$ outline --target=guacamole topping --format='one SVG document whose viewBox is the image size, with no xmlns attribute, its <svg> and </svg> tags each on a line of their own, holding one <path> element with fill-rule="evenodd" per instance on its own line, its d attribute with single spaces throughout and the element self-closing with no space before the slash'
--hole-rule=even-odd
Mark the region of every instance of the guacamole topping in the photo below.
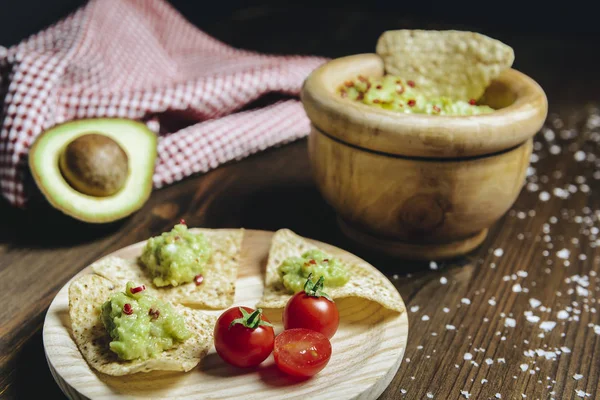
<svg viewBox="0 0 600 400">
<path fill-rule="evenodd" d="M 284 260 L 278 268 L 278 272 L 286 289 L 293 293 L 297 293 L 303 290 L 309 276 L 311 280 L 315 283 L 323 276 L 325 287 L 337 287 L 342 286 L 347 283 L 350 277 L 349 273 L 341 262 L 337 259 L 332 257 L 317 249 L 307 250 L 301 257 L 290 257 Z"/>
<path fill-rule="evenodd" d="M 442 96 L 427 97 L 413 81 L 403 79 L 397 76 L 385 75 L 379 78 L 369 78 L 361 76 L 354 80 L 347 81 L 339 88 L 339 92 L 342 97 L 361 102 L 365 104 L 399 112 L 438 115 L 460 116 L 475 115 L 493 112 L 493 109 L 485 105 L 477 105 L 475 98 L 468 101 L 457 100 Z"/>
<path fill-rule="evenodd" d="M 200 233 L 190 233 L 185 224 L 181 223 L 174 226 L 171 231 L 149 239 L 140 258 L 141 263 L 146 267 L 153 278 L 153 283 L 159 287 L 171 285 L 173 286 L 194 281 L 199 284 L 203 281 L 199 278 L 212 254 L 212 249 L 206 237 Z"/>
<path fill-rule="evenodd" d="M 146 359 L 154 357 L 163 351 L 172 348 L 189 338 L 191 334 L 185 325 L 184 318 L 174 310 L 171 305 L 147 294 L 144 286 L 136 285 L 132 282 L 128 282 L 125 291 L 114 294 L 101 306 L 101 319 L 104 326 L 113 340 L 109 344 L 110 350 L 117 354 L 119 358 L 123 360 Z"/>
</svg>

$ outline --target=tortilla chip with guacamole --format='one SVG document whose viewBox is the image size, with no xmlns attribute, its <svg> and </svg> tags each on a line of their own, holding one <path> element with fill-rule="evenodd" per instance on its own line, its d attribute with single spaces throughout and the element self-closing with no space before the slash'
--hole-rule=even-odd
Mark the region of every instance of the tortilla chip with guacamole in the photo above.
<svg viewBox="0 0 600 400">
<path fill-rule="evenodd" d="M 229 307 L 233 303 L 235 292 L 235 283 L 240 262 L 242 241 L 244 233 L 244 229 L 209 229 L 197 228 L 189 229 L 179 224 L 170 231 L 148 240 L 138 260 L 109 256 L 96 262 L 91 266 L 94 272 L 116 283 L 124 285 L 128 281 L 138 282 L 145 285 L 151 293 L 161 299 L 175 303 L 197 308 L 222 309 Z"/>
<path fill-rule="evenodd" d="M 322 275 L 324 278 L 324 291 L 332 298 L 357 297 L 376 302 L 388 309 L 399 312 L 403 312 L 404 308 L 401 298 L 397 290 L 387 278 L 365 262 L 350 260 L 330 254 L 288 229 L 280 229 L 273 236 L 267 262 L 264 293 L 262 298 L 256 306 L 260 308 L 283 308 L 294 293 L 300 292 L 309 275 L 315 283 Z"/>
<path fill-rule="evenodd" d="M 159 301 L 148 294 L 141 294 L 141 286 L 119 285 L 96 274 L 87 274 L 73 281 L 69 287 L 69 308 L 73 337 L 81 353 L 90 366 L 102 373 L 115 376 L 158 370 L 171 371 L 188 371 L 195 367 L 208 352 L 212 343 L 212 332 L 216 317 L 208 315 L 200 311 Z"/>
</svg>

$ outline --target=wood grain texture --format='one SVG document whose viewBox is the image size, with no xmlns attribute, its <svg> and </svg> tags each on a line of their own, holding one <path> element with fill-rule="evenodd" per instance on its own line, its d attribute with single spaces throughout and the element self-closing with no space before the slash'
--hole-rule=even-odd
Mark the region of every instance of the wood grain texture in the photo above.
<svg viewBox="0 0 600 400">
<path fill-rule="evenodd" d="M 284 227 L 354 252 L 384 272 L 401 292 L 409 310 L 410 333 L 404 362 L 380 400 L 426 399 L 429 392 L 437 399 L 463 400 L 462 389 L 470 394 L 470 399 L 494 399 L 497 392 L 505 399 L 557 399 L 578 400 L 575 389 L 591 394 L 587 399 L 600 398 L 600 338 L 589 325 L 600 325 L 597 309 L 598 281 L 590 273 L 600 273 L 598 247 L 591 228 L 598 227 L 598 161 L 575 161 L 577 150 L 600 157 L 598 119 L 600 80 L 596 78 L 600 57 L 595 36 L 542 35 L 502 30 L 473 21 L 460 27 L 483 32 L 510 44 L 516 51 L 515 68 L 528 74 L 543 87 L 549 98 L 549 115 L 542 132 L 534 137 L 534 153 L 539 159 L 527 181 L 539 185 L 537 192 L 524 188 L 509 213 L 493 226 L 484 244 L 467 258 L 441 264 L 433 271 L 427 263 L 393 261 L 355 249 L 338 230 L 335 214 L 318 193 L 310 174 L 305 140 L 271 150 L 154 192 L 142 211 L 119 223 L 95 227 L 76 223 L 41 206 L 24 213 L 1 204 L 0 208 L 0 398 L 12 399 L 38 398 L 41 391 L 48 400 L 65 398 L 52 378 L 44 356 L 41 332 L 45 311 L 61 287 L 77 272 L 97 258 L 170 228 L 173 222 L 184 217 L 193 226 L 274 230 Z M 273 53 L 295 52 L 337 57 L 371 51 L 382 30 L 398 28 L 444 29 L 457 27 L 440 21 L 411 19 L 405 12 L 323 9 L 275 7 L 241 8 L 237 13 L 201 27 L 211 34 L 238 47 Z M 526 322 L 524 312 L 531 310 L 532 297 L 551 310 L 534 314 L 558 322 L 554 330 L 541 339 L 539 325 Z M 564 281 L 574 275 L 591 276 L 587 312 L 574 284 Z M 525 350 L 564 347 L 571 351 L 553 359 L 525 357 Z M 556 319 L 557 312 L 577 301 L 580 321 Z M 554 188 L 567 188 L 572 184 L 578 189 L 567 198 L 554 196 Z M 570 251 L 568 268 L 556 253 L 564 248 Z M 513 274 L 528 293 L 513 291 Z M 515 317 L 516 328 L 504 327 L 506 315 Z M 551 195 L 548 201 L 539 200 L 543 190 Z M 501 258 L 493 255 L 495 249 L 504 249 Z M 531 366 L 525 373 L 519 368 L 524 362 Z M 528 277 L 517 276 L 517 271 L 527 271 Z M 446 330 L 446 325 L 456 326 L 456 331 Z M 590 216 L 592 227 L 582 220 Z M 572 378 L 575 374 L 584 375 L 579 381 Z M 468 351 L 474 360 L 463 359 Z M 469 298 L 470 306 L 460 301 Z"/>
<path fill-rule="evenodd" d="M 479 158 L 451 160 L 411 159 L 366 151 L 331 138 L 313 125 L 309 139 L 309 155 L 315 183 L 326 200 L 336 211 L 341 219 L 344 232 L 357 243 L 365 247 L 391 255 L 414 259 L 446 259 L 464 255 L 479 245 L 485 238 L 485 231 L 511 207 L 522 188 L 532 149 L 532 139 L 509 151 Z"/>
<path fill-rule="evenodd" d="M 48 310 L 43 329 L 44 350 L 53 375 L 64 392 L 74 399 L 87 398 L 101 399 L 124 398 L 199 398 L 238 399 L 242 394 L 245 399 L 279 398 L 300 399 L 376 399 L 385 389 L 396 373 L 401 363 L 408 335 L 408 321 L 406 313 L 390 312 L 376 303 L 354 298 L 336 300 L 340 316 L 340 327 L 331 341 L 333 350 L 332 358 L 324 370 L 312 379 L 301 382 L 291 379 L 278 371 L 271 356 L 255 370 L 241 370 L 230 367 L 216 353 L 213 347 L 197 367 L 188 373 L 154 372 L 115 377 L 97 373 L 90 368 L 80 353 L 72 337 L 68 307 L 68 283 L 60 291 Z M 261 297 L 264 286 L 264 274 L 272 236 L 271 232 L 249 230 L 245 232 L 234 305 L 254 307 Z M 126 259 L 137 260 L 146 242 L 140 242 L 111 254 Z M 324 250 L 349 262 L 361 262 L 355 256 L 338 248 L 317 242 L 312 242 Z M 275 325 L 276 334 L 282 331 L 281 308 L 264 312 Z M 222 311 L 213 310 L 205 313 L 218 316 Z M 88 266 L 80 274 L 93 273 Z"/>
</svg>

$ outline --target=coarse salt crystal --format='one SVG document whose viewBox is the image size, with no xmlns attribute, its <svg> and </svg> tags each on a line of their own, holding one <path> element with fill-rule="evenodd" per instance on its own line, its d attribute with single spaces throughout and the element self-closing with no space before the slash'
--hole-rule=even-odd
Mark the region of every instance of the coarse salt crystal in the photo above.
<svg viewBox="0 0 600 400">
<path fill-rule="evenodd" d="M 568 259 L 570 255 L 570 251 L 568 249 L 564 248 L 563 249 L 557 252 L 556 254 L 558 258 L 563 259 Z"/>
<path fill-rule="evenodd" d="M 471 301 L 467 298 L 462 298 L 461 301 L 461 303 L 468 305 L 472 304 L 471 303 Z"/>
<path fill-rule="evenodd" d="M 530 306 L 535 309 L 536 308 L 541 305 L 541 301 L 538 301 L 540 300 L 534 298 L 530 298 L 529 301 Z"/>
<path fill-rule="evenodd" d="M 504 252 L 502 248 L 498 248 L 494 250 L 493 254 L 497 257 L 501 257 L 504 253 Z"/>
<path fill-rule="evenodd" d="M 443 277 L 440 278 L 440 283 L 443 285 L 447 284 L 448 281 L 447 278 Z"/>
<path fill-rule="evenodd" d="M 421 318 L 422 321 L 428 321 L 430 319 L 428 315 L 423 315 Z"/>
<path fill-rule="evenodd" d="M 539 197 L 540 200 L 545 202 L 551 199 L 549 198 L 551 197 L 549 193 L 545 191 L 541 191 L 543 192 L 540 192 Z"/>
<path fill-rule="evenodd" d="M 453 325 L 447 324 L 446 327 L 447 330 L 456 330 L 456 327 Z"/>
<path fill-rule="evenodd" d="M 467 353 L 464 354 L 463 359 L 469 361 L 467 360 L 471 360 L 473 358 L 472 354 L 467 352 Z"/>
<path fill-rule="evenodd" d="M 540 329 L 545 330 L 543 331 L 549 332 L 553 330 L 556 325 L 556 322 L 552 321 L 544 321 L 539 325 Z"/>
<path fill-rule="evenodd" d="M 512 318 L 508 318 L 508 316 L 505 320 L 504 324 L 507 328 L 508 327 L 514 328 L 516 325 L 516 320 Z"/>
<path fill-rule="evenodd" d="M 586 157 L 586 153 L 585 152 L 580 150 L 581 151 L 577 151 L 574 155 L 574 159 L 579 162 L 584 161 Z"/>
<path fill-rule="evenodd" d="M 578 380 L 582 379 L 583 377 L 583 375 L 581 374 L 574 374 L 573 377 L 573 379 Z"/>
<path fill-rule="evenodd" d="M 527 371 L 529 367 L 528 364 L 522 364 L 521 363 L 520 368 L 523 372 Z"/>
<path fill-rule="evenodd" d="M 434 261 L 430 261 L 429 268 L 432 270 L 437 270 L 438 268 L 438 266 L 436 262 Z"/>
<path fill-rule="evenodd" d="M 496 398 L 501 399 L 502 397 L 500 393 L 496 393 L 495 396 Z"/>
<path fill-rule="evenodd" d="M 589 293 L 590 292 L 586 289 L 578 285 L 577 287 L 576 285 L 576 291 L 579 296 L 587 297 Z"/>
<path fill-rule="evenodd" d="M 512 291 L 516 293 L 518 293 L 522 292 L 523 289 L 522 288 L 520 284 L 518 283 L 517 283 L 512 286 Z"/>
<path fill-rule="evenodd" d="M 578 397 L 582 398 L 587 397 L 591 397 L 591 394 L 587 393 L 582 390 L 576 389 L 575 392 Z"/>
<path fill-rule="evenodd" d="M 485 363 L 488 365 L 492 365 L 493 363 L 493 359 L 489 358 L 487 358 L 486 360 L 485 358 Z"/>
<path fill-rule="evenodd" d="M 450 309 L 446 307 L 444 307 L 443 310 L 444 313 L 449 313 Z"/>
<path fill-rule="evenodd" d="M 563 320 L 563 319 L 567 319 L 569 317 L 569 313 L 568 312 L 564 310 L 560 310 L 557 314 L 557 318 Z"/>
<path fill-rule="evenodd" d="M 416 313 L 419 309 L 419 306 L 412 306 L 410 309 L 410 311 L 414 313 L 415 311 Z"/>
</svg>

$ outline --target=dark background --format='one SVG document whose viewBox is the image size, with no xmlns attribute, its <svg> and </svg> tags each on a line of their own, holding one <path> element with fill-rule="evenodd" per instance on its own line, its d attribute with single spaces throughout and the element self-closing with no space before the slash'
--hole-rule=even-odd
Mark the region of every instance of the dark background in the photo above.
<svg viewBox="0 0 600 400">
<path fill-rule="evenodd" d="M 377 21 L 382 16 L 394 16 L 393 27 L 404 27 L 408 20 L 423 27 L 430 24 L 457 27 L 471 27 L 484 32 L 510 32 L 514 34 L 539 34 L 544 35 L 581 36 L 583 40 L 589 35 L 600 37 L 600 19 L 597 2 L 576 0 L 520 1 L 510 0 L 506 1 L 488 0 L 473 1 L 439 0 L 297 0 L 212 1 L 194 0 L 171 0 L 172 4 L 201 29 L 208 29 L 221 21 L 232 21 L 232 16 L 241 21 L 265 15 L 270 17 L 260 22 L 263 27 L 269 27 L 275 36 L 280 31 L 306 31 L 297 25 L 314 24 L 315 30 L 320 28 L 311 17 L 321 14 L 341 14 L 350 16 L 355 12 Z M 81 0 L 0 0 L 0 44 L 6 46 L 11 45 L 67 14 L 85 2 Z M 299 15 L 296 19 L 282 27 L 278 22 L 277 16 L 282 14 Z"/>
</svg>

